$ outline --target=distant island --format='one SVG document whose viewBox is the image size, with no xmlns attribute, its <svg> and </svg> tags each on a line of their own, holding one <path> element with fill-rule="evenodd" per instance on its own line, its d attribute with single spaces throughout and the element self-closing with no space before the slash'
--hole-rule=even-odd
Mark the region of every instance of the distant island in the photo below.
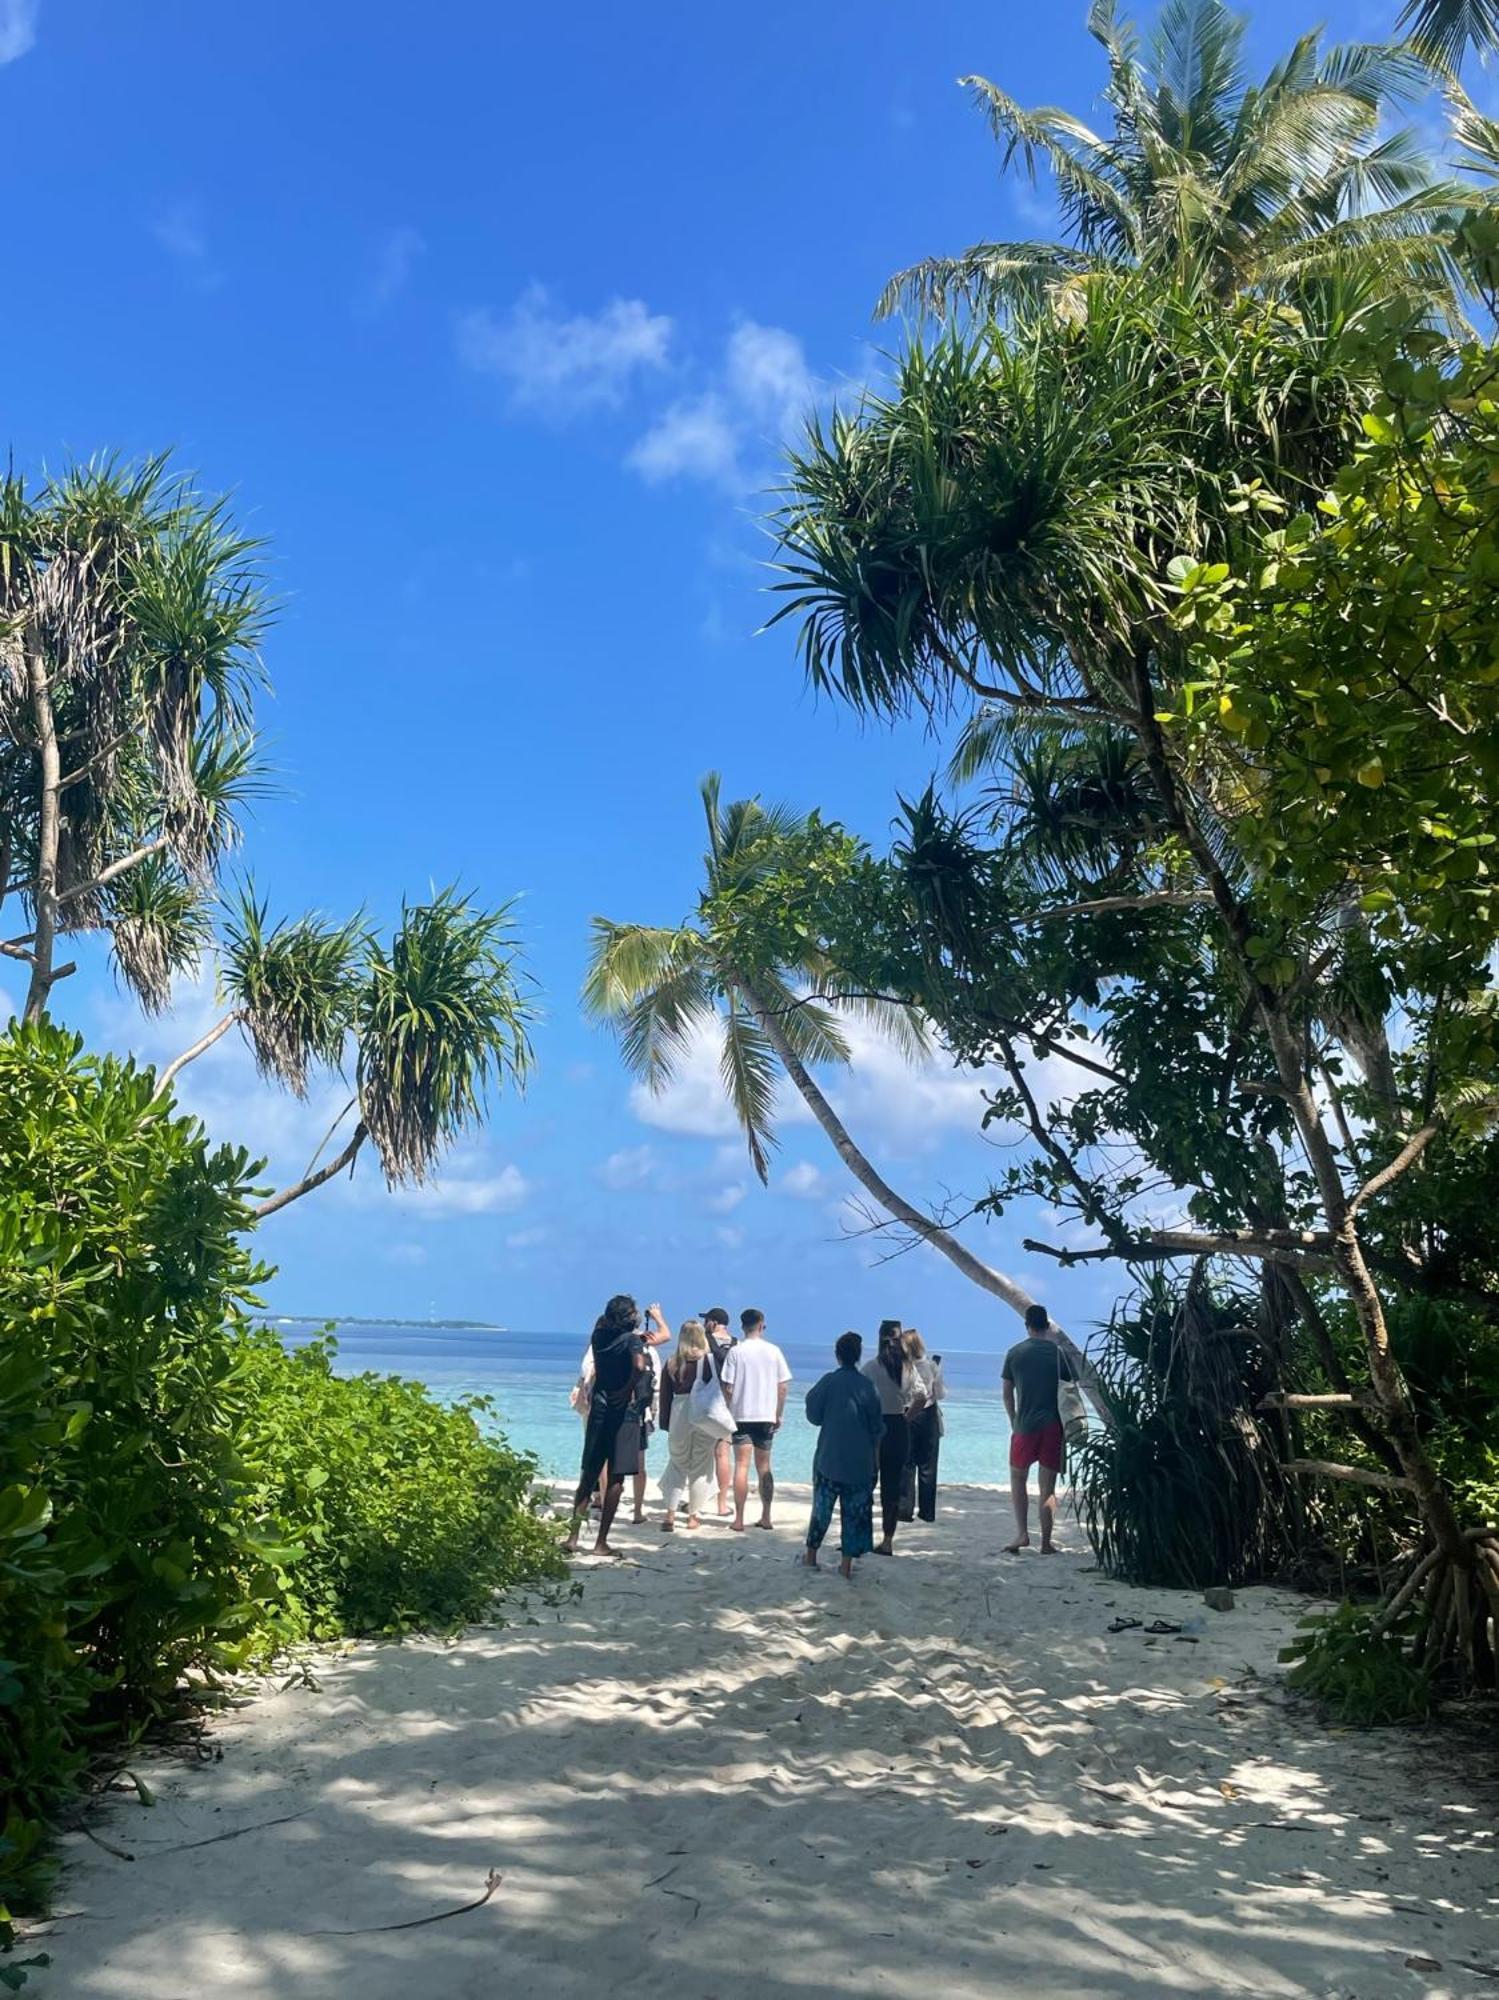
<svg viewBox="0 0 1499 2000">
<path fill-rule="evenodd" d="M 498 1333 L 505 1333 L 510 1330 L 502 1325 L 458 1319 L 383 1318 L 354 1313 L 330 1313 L 312 1315 L 271 1315 L 273 1323 L 283 1325 L 323 1325 L 349 1322 L 368 1327 L 406 1327 Z"/>
</svg>

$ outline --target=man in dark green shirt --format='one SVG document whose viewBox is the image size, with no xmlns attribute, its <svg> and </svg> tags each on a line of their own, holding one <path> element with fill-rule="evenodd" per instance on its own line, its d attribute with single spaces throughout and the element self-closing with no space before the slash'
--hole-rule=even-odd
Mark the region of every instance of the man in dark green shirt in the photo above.
<svg viewBox="0 0 1499 2000">
<path fill-rule="evenodd" d="M 1006 1354 L 1002 1374 L 1004 1404 L 1012 1427 L 1010 1450 L 1011 1488 L 1017 1534 L 1005 1552 L 1016 1553 L 1029 1545 L 1028 1471 L 1033 1462 L 1039 1466 L 1039 1509 L 1041 1525 L 1041 1554 L 1054 1553 L 1055 1487 L 1064 1462 L 1064 1432 L 1058 1394 L 1060 1381 L 1073 1379 L 1066 1358 L 1049 1336 L 1050 1320 L 1045 1307 L 1032 1304 L 1025 1313 L 1026 1337 Z"/>
</svg>

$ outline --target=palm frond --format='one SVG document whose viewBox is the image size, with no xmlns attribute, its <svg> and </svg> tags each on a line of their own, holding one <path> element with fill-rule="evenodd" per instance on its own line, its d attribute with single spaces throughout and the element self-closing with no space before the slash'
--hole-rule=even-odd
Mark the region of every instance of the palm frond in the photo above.
<svg viewBox="0 0 1499 2000">
<path fill-rule="evenodd" d="M 770 1152 L 774 1149 L 773 1120 L 778 1064 L 768 1038 L 745 1007 L 733 1002 L 724 1015 L 720 1070 L 726 1094 L 745 1136 L 752 1165 L 762 1184 L 768 1181 Z"/>
<path fill-rule="evenodd" d="M 363 960 L 368 946 L 367 929 L 359 916 L 337 925 L 313 915 L 271 923 L 266 906 L 248 885 L 242 889 L 225 924 L 219 983 L 238 1016 L 260 1075 L 305 1098 L 314 1065 L 339 1069 L 359 998 Z"/>
<path fill-rule="evenodd" d="M 378 1152 L 388 1186 L 421 1184 L 430 1176 L 444 1148 L 482 1120 L 484 1092 L 492 1079 L 523 1087 L 532 1065 L 530 1030 L 536 1015 L 529 980 L 521 969 L 510 908 L 483 910 L 449 887 L 424 904 L 404 906 L 401 922 L 388 948 L 376 941 L 369 946 L 366 979 L 355 1010 L 354 1027 L 358 1047 L 356 1077 L 360 1115 Z"/>
<path fill-rule="evenodd" d="M 107 921 L 116 971 L 149 1015 L 163 1012 L 170 1003 L 174 977 L 191 972 L 212 945 L 214 928 L 200 888 L 186 878 L 162 855 L 148 858 L 110 883 Z"/>
<path fill-rule="evenodd" d="M 1499 47 L 1499 0 L 1409 0 L 1397 22 L 1412 46 L 1427 62 L 1455 74 L 1468 50 L 1482 52 Z"/>
</svg>

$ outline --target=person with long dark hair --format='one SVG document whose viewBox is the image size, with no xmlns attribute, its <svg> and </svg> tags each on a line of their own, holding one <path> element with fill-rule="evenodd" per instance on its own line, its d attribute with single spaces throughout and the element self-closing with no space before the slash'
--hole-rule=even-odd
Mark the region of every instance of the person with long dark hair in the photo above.
<svg viewBox="0 0 1499 2000">
<path fill-rule="evenodd" d="M 610 1299 L 592 1331 L 590 1346 L 594 1367 L 579 1483 L 575 1495 L 566 1552 L 575 1554 L 591 1496 L 602 1475 L 607 1474 L 595 1553 L 615 1554 L 608 1541 L 627 1476 L 633 1477 L 642 1463 L 641 1422 L 641 1390 L 650 1364 L 645 1348 L 667 1341 L 671 1334 L 658 1304 L 646 1308 L 647 1331 L 643 1333 L 641 1312 L 632 1296 L 618 1295 Z"/>
<path fill-rule="evenodd" d="M 876 1545 L 875 1553 L 891 1557 L 900 1510 L 902 1485 L 911 1449 L 910 1417 L 924 1405 L 904 1343 L 901 1321 L 889 1318 L 880 1323 L 876 1358 L 864 1364 L 863 1371 L 878 1393 L 883 1418 L 883 1432 L 879 1448 L 878 1467 L 883 1539 Z"/>
</svg>

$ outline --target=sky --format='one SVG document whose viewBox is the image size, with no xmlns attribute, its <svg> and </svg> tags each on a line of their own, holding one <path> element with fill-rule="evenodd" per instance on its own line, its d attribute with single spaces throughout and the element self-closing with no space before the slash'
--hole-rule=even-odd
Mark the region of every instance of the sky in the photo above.
<svg viewBox="0 0 1499 2000">
<path fill-rule="evenodd" d="M 880 844 L 897 800 L 943 764 L 945 744 L 912 727 L 872 727 L 806 692 L 789 631 L 768 631 L 766 514 L 780 450 L 806 415 L 878 376 L 898 333 L 869 316 L 886 276 L 921 256 L 987 236 L 1049 233 L 1046 195 L 998 174 L 990 138 L 954 81 L 977 69 L 1021 99 L 1091 111 L 1103 77 L 1083 6 L 763 0 L 754 8 L 580 0 L 567 7 L 288 0 L 0 0 L 0 106 L 13 165 L 4 343 L 7 447 L 28 473 L 111 449 L 128 457 L 169 449 L 266 541 L 279 614 L 264 651 L 274 694 L 261 711 L 278 790 L 257 807 L 242 862 L 277 912 L 365 910 L 387 930 L 407 897 L 449 882 L 516 909 L 542 1008 L 536 1077 L 421 1192 L 387 1193 L 374 1163 L 267 1222 L 256 1247 L 279 1267 L 265 1297 L 277 1313 L 469 1318 L 530 1329 L 581 1327 L 617 1289 L 661 1299 L 669 1314 L 751 1302 L 801 1337 L 898 1316 L 954 1347 L 1007 1343 L 1016 1322 L 927 1248 L 898 1255 L 848 1208 L 854 1184 L 797 1100 L 787 1103 L 769 1187 L 755 1181 L 703 1048 L 661 1099 L 633 1088 L 608 1037 L 576 1005 L 592 915 L 670 924 L 690 914 L 702 870 L 701 780 L 823 811 Z M 966 1204 L 1009 1157 L 1010 1135 L 979 1136 L 983 1080 L 937 1059 L 915 1072 L 863 1034 L 850 1072 L 823 1079 L 856 1138 L 910 1199 Z M 267 1182 L 297 1178 L 348 1095 L 325 1077 L 302 1105 L 259 1084 L 244 1048 L 231 1038 L 183 1075 L 182 1103 L 268 1161 Z M 171 1017 L 147 1022 L 89 953 L 55 1009 L 94 1043 L 164 1061 L 216 1019 L 211 972 L 183 986 Z M 1075 1333 L 1105 1314 L 1116 1282 L 1093 1267 L 1062 1273 L 1021 1247 L 1026 1234 L 1060 1241 L 1053 1219 L 1032 1213 L 965 1225 L 972 1247 L 1040 1295 Z M 1267 64 L 1314 15 L 1280 0 L 1255 9 L 1254 46 Z M 1334 36 L 1385 32 L 1380 7 L 1316 9 Z"/>
</svg>

